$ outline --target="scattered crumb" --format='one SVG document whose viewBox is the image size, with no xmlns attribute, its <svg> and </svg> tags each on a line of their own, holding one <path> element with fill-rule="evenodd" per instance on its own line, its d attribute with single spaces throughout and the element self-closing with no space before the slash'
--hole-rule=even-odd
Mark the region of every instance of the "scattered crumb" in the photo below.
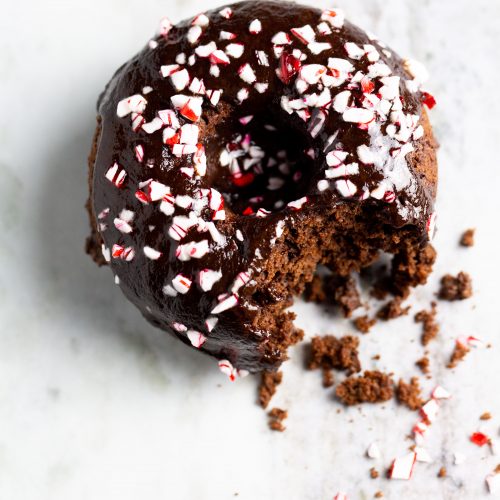
<svg viewBox="0 0 500 500">
<path fill-rule="evenodd" d="M 432 302 L 430 311 L 423 310 L 417 313 L 414 318 L 415 322 L 423 324 L 423 330 L 421 339 L 422 345 L 426 346 L 432 340 L 438 335 L 439 331 L 439 326 L 436 320 L 437 306 L 436 302 Z"/>
<path fill-rule="evenodd" d="M 259 388 L 259 402 L 261 406 L 265 409 L 276 392 L 277 386 L 282 382 L 283 374 L 281 371 L 276 372 L 264 371 L 261 376 L 261 382 Z"/>
<path fill-rule="evenodd" d="M 376 324 L 377 320 L 374 318 L 369 319 L 368 315 L 364 315 L 364 316 L 359 317 L 354 320 L 353 323 L 355 327 L 359 332 L 364 333 L 364 334 L 369 333 L 370 329 Z"/>
<path fill-rule="evenodd" d="M 454 350 L 450 358 L 450 360 L 447 366 L 447 368 L 451 369 L 457 367 L 458 363 L 462 361 L 470 350 L 467 346 L 464 346 L 463 344 L 456 342 Z"/>
<path fill-rule="evenodd" d="M 428 357 L 426 356 L 424 356 L 415 363 L 420 369 L 423 372 L 421 373 L 428 374 L 430 371 L 430 367 L 429 369 L 430 362 Z"/>
<path fill-rule="evenodd" d="M 500 474 L 500 464 L 498 464 L 494 470 L 494 471 L 496 474 Z"/>
<path fill-rule="evenodd" d="M 474 243 L 475 229 L 467 229 L 462 235 L 460 241 L 460 245 L 466 247 L 470 247 L 474 246 Z"/>
<path fill-rule="evenodd" d="M 399 403 L 403 404 L 409 408 L 409 409 L 414 411 L 422 407 L 424 403 L 420 396 L 420 391 L 421 391 L 418 378 L 416 377 L 412 377 L 409 384 L 405 382 L 401 378 L 396 388 L 396 397 Z"/>
<path fill-rule="evenodd" d="M 480 420 L 489 420 L 493 417 L 492 416 L 490 412 L 486 412 L 484 413 L 480 416 Z"/>
<path fill-rule="evenodd" d="M 377 361 L 381 359 L 381 358 L 380 354 L 379 354 L 372 356 L 373 357 L 370 359 L 375 360 Z"/>
<path fill-rule="evenodd" d="M 283 421 L 288 417 L 288 412 L 279 408 L 274 408 L 268 413 L 269 417 L 269 425 L 270 429 L 276 431 L 282 432 L 287 428 L 283 425 Z"/>
<path fill-rule="evenodd" d="M 395 297 L 381 308 L 377 313 L 378 318 L 386 321 L 397 318 L 404 315 L 407 315 L 411 307 L 411 306 L 406 307 L 402 307 L 403 298 L 399 297 Z"/>
<path fill-rule="evenodd" d="M 345 405 L 354 405 L 360 403 L 375 403 L 387 401 L 393 397 L 393 383 L 391 377 L 384 373 L 377 371 L 365 371 L 363 375 L 356 378 L 352 377 L 345 380 L 336 388 L 336 395 Z"/>
<path fill-rule="evenodd" d="M 463 300 L 471 297 L 473 293 L 472 288 L 472 281 L 468 273 L 461 272 L 455 277 L 449 274 L 445 275 L 441 280 L 441 287 L 439 293 L 439 298 L 443 300 L 453 301 L 458 300 Z"/>
<path fill-rule="evenodd" d="M 308 364 L 309 369 L 313 370 L 321 368 L 323 371 L 323 385 L 326 387 L 333 385 L 333 377 L 331 369 L 344 370 L 350 375 L 361 370 L 358 354 L 359 339 L 351 336 L 344 336 L 339 339 L 331 335 L 321 337 L 317 336 L 312 339 L 311 344 L 310 358 Z"/>
<path fill-rule="evenodd" d="M 383 492 L 379 491 L 377 491 L 374 496 L 374 498 L 383 498 L 384 495 Z"/>
<path fill-rule="evenodd" d="M 438 473 L 438 477 L 440 478 L 444 478 L 447 477 L 447 471 L 446 467 L 442 466 L 439 471 Z"/>
<path fill-rule="evenodd" d="M 379 473 L 377 469 L 374 467 L 373 466 L 370 470 L 370 477 L 373 479 L 375 479 L 379 477 Z"/>
</svg>

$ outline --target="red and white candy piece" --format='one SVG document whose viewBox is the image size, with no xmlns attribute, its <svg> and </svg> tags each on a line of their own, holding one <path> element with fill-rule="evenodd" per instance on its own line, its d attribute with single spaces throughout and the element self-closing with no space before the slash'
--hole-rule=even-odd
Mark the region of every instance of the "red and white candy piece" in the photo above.
<svg viewBox="0 0 500 500">
<path fill-rule="evenodd" d="M 173 288 L 179 293 L 182 294 L 186 294 L 190 289 L 192 284 L 192 280 L 182 274 L 178 274 L 174 279 L 173 277 L 172 284 Z"/>
<path fill-rule="evenodd" d="M 142 163 L 144 159 L 144 147 L 140 144 L 134 147 L 134 149 L 136 158 L 139 163 Z"/>
<path fill-rule="evenodd" d="M 451 398 L 451 393 L 441 386 L 437 385 L 433 390 L 431 394 L 431 398 L 438 400 L 443 399 L 447 399 Z"/>
<path fill-rule="evenodd" d="M 218 322 L 218 318 L 216 317 L 208 317 L 205 321 L 205 325 L 207 329 L 208 332 L 211 332 L 215 327 Z"/>
<path fill-rule="evenodd" d="M 229 19 L 232 17 L 233 13 L 232 9 L 230 7 L 226 7 L 219 11 L 219 14 L 223 17 L 227 19 Z"/>
<path fill-rule="evenodd" d="M 120 188 L 123 184 L 127 175 L 126 171 L 122 168 L 121 168 L 119 164 L 115 162 L 108 170 L 104 176 L 117 187 Z"/>
<path fill-rule="evenodd" d="M 164 37 L 166 37 L 170 31 L 173 25 L 171 21 L 167 17 L 163 17 L 160 21 L 159 30 L 159 34 Z"/>
<path fill-rule="evenodd" d="M 293 28 L 289 31 L 303 43 L 307 45 L 315 40 L 315 33 L 313 29 L 310 25 L 306 25 L 298 28 Z"/>
<path fill-rule="evenodd" d="M 219 36 L 220 40 L 233 40 L 238 37 L 237 36 L 237 35 L 231 32 L 226 31 L 222 30 Z"/>
<path fill-rule="evenodd" d="M 221 50 L 217 49 L 212 52 L 209 56 L 210 62 L 214 65 L 226 65 L 230 64 L 230 60 L 227 54 Z"/>
<path fill-rule="evenodd" d="M 439 405 L 435 399 L 431 399 L 421 407 L 420 412 L 421 416 L 427 421 L 431 423 L 436 420 L 439 409 Z"/>
<path fill-rule="evenodd" d="M 160 71 L 161 75 L 165 78 L 168 77 L 172 75 L 180 70 L 180 65 L 178 64 L 171 64 L 169 65 L 163 65 L 160 67 Z"/>
<path fill-rule="evenodd" d="M 199 348 L 205 343 L 206 339 L 206 337 L 201 333 L 197 331 L 193 330 L 188 330 L 187 332 L 187 336 L 193 347 Z"/>
<path fill-rule="evenodd" d="M 236 295 L 232 294 L 222 299 L 217 306 L 212 309 L 211 314 L 215 314 L 213 315 L 219 314 L 234 307 L 238 304 L 238 298 Z"/>
<path fill-rule="evenodd" d="M 273 36 L 272 40 L 271 40 L 274 45 L 287 45 L 291 43 L 291 41 L 290 36 L 286 33 L 284 32 L 280 32 Z"/>
<path fill-rule="evenodd" d="M 199 259 L 208 253 L 209 249 L 208 240 L 203 240 L 199 242 L 191 242 L 184 244 L 178 246 L 176 250 L 176 257 L 181 261 L 188 261 L 192 259 Z"/>
<path fill-rule="evenodd" d="M 333 46 L 328 42 L 310 42 L 307 46 L 310 52 L 314 54 L 314 55 L 318 55 L 326 50 L 330 50 Z"/>
<path fill-rule="evenodd" d="M 256 76 L 254 71 L 250 64 L 246 63 L 240 67 L 238 71 L 238 73 L 241 79 L 245 82 L 251 84 L 255 82 L 256 80 Z"/>
<path fill-rule="evenodd" d="M 357 191 L 357 187 L 356 186 L 353 182 L 348 179 L 343 179 L 335 182 L 335 186 L 338 192 L 344 197 L 351 197 L 355 195 Z"/>
<path fill-rule="evenodd" d="M 200 13 L 192 20 L 191 24 L 195 26 L 200 26 L 205 27 L 209 25 L 210 21 L 209 17 L 204 13 Z"/>
<path fill-rule="evenodd" d="M 426 228 L 428 237 L 431 242 L 435 236 L 436 228 L 437 215 L 434 211 L 429 217 L 426 224 Z"/>
<path fill-rule="evenodd" d="M 299 199 L 288 203 L 287 206 L 293 209 L 294 210 L 300 210 L 307 202 L 308 201 L 307 197 L 303 197 Z"/>
<path fill-rule="evenodd" d="M 240 58 L 243 55 L 244 51 L 244 45 L 239 43 L 231 43 L 226 46 L 225 51 L 227 55 L 236 59 Z"/>
<path fill-rule="evenodd" d="M 141 94 L 137 94 L 126 98 L 120 101 L 117 106 L 117 116 L 121 118 L 126 116 L 131 113 L 135 113 L 142 114 L 145 110 L 147 105 L 147 101 Z"/>
<path fill-rule="evenodd" d="M 134 247 L 123 247 L 122 245 L 114 244 L 112 248 L 111 255 L 113 258 L 118 259 L 124 260 L 130 262 L 135 256 L 135 252 L 133 248 Z"/>
<path fill-rule="evenodd" d="M 345 110 L 342 116 L 345 122 L 348 122 L 362 124 L 369 124 L 375 119 L 375 115 L 373 111 L 368 109 L 352 107 Z"/>
<path fill-rule="evenodd" d="M 337 28 L 342 28 L 344 24 L 345 16 L 342 10 L 338 9 L 327 9 L 322 12 L 321 20 L 329 23 L 332 27 Z"/>
<path fill-rule="evenodd" d="M 349 500 L 347 494 L 343 492 L 338 492 L 335 496 L 333 500 Z"/>
<path fill-rule="evenodd" d="M 235 279 L 231 287 L 231 293 L 235 294 L 239 294 L 238 293 L 241 287 L 245 286 L 250 280 L 250 276 L 249 272 L 240 272 Z"/>
<path fill-rule="evenodd" d="M 127 234 L 131 233 L 133 230 L 131 226 L 127 221 L 122 219 L 118 217 L 116 217 L 113 222 L 116 229 L 122 233 Z"/>
<path fill-rule="evenodd" d="M 412 475 L 416 459 L 416 455 L 415 451 L 401 457 L 394 459 L 391 467 L 389 471 L 389 478 L 394 479 L 409 480 Z"/>
<path fill-rule="evenodd" d="M 345 49 L 349 58 L 352 59 L 358 60 L 362 58 L 365 54 L 365 51 L 356 44 L 352 42 L 347 42 L 344 46 Z"/>
<path fill-rule="evenodd" d="M 186 69 L 182 69 L 171 74 L 170 79 L 172 84 L 177 91 L 181 91 L 185 89 L 189 85 L 190 79 L 189 73 Z"/>
<path fill-rule="evenodd" d="M 230 361 L 226 360 L 221 360 L 218 362 L 218 366 L 220 370 L 220 371 L 228 377 L 230 381 L 234 381 L 236 379 L 237 375 L 237 371 L 233 366 Z"/>
<path fill-rule="evenodd" d="M 252 34 L 259 34 L 262 30 L 262 24 L 260 20 L 259 19 L 255 19 L 250 23 L 249 28 L 249 32 Z"/>
</svg>

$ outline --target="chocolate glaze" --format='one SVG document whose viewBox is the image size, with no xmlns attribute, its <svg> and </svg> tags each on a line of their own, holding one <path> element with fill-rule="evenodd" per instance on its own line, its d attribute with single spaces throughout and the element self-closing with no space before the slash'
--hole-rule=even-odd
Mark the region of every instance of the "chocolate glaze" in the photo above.
<svg viewBox="0 0 500 500">
<path fill-rule="evenodd" d="M 308 57 L 302 64 L 326 65 L 329 57 L 348 59 L 358 71 L 368 74 L 371 63 L 365 55 L 360 59 L 349 59 L 345 47 L 345 42 L 373 45 L 393 76 L 401 77 L 399 88 L 404 113 L 418 116 L 425 129 L 424 139 L 413 141 L 414 151 L 394 162 L 390 155 L 398 144 L 385 133 L 390 121 L 377 118 L 367 130 L 344 120 L 342 114 L 330 109 L 318 134 L 312 138 L 307 125 L 318 118 L 319 108 L 314 108 L 309 123 L 283 109 L 282 96 L 293 99 L 302 97 L 295 85 L 297 74 L 285 85 L 276 74 L 283 57 L 275 58 L 271 39 L 279 32 L 290 33 L 291 28 L 310 25 L 315 29 L 322 22 L 320 10 L 280 1 L 249 1 L 230 6 L 233 15 L 226 19 L 218 9 L 205 13 L 209 20 L 197 42 L 192 45 L 187 39 L 192 19 L 173 26 L 165 36 L 159 36 L 149 45 L 117 71 L 99 100 L 100 135 L 93 169 L 91 195 L 94 215 L 109 209 L 109 215 L 93 222 L 100 225 L 100 235 L 107 251 L 116 244 L 134 248 L 135 256 L 131 261 L 111 257 L 110 265 L 123 291 L 150 322 L 190 344 L 184 328 L 202 333 L 206 340 L 201 349 L 242 369 L 253 371 L 276 365 L 279 359 L 263 359 L 259 346 L 265 340 L 266 332 L 253 330 L 250 320 L 252 313 L 243 300 L 235 307 L 216 315 L 209 313 L 218 303 L 219 295 L 229 292 L 238 273 L 255 270 L 270 253 L 281 228 L 299 224 L 309 212 L 349 204 L 372 206 L 384 223 L 396 228 L 412 225 L 421 235 L 422 245 L 427 241 L 426 225 L 433 210 L 435 185 L 421 168 L 425 142 L 431 139 L 420 90 L 409 91 L 404 81 L 412 80 L 398 55 L 347 21 L 338 29 L 329 24 L 332 34 L 316 36 L 316 41 L 330 43 L 332 48 L 315 55 L 294 36 L 283 51 L 291 54 L 297 47 Z M 160 66 L 174 64 L 180 52 L 186 54 L 189 77 L 203 79 L 206 88 L 223 90 L 220 103 L 215 107 L 204 99 L 199 141 L 206 149 L 207 169 L 205 176 L 186 177 L 179 169 L 193 166 L 192 154 L 176 158 L 162 141 L 162 130 L 149 134 L 143 130 L 133 131 L 130 116 L 117 117 L 117 104 L 128 96 L 143 94 L 148 103 L 143 113 L 145 122 L 151 122 L 160 110 L 173 109 L 170 98 L 176 94 L 194 95 L 187 89 L 176 91 L 170 79 L 160 73 Z M 167 234 L 173 220 L 158 209 L 159 202 L 141 203 L 135 195 L 140 183 L 152 179 L 170 187 L 172 195 L 194 196 L 200 189 L 215 187 L 225 198 L 225 220 L 213 223 L 225 239 L 225 244 L 216 244 L 210 234 L 192 227 L 183 242 L 175 241 Z M 250 186 L 236 187 L 229 168 L 220 164 L 220 154 L 235 137 L 248 131 L 265 152 L 265 161 L 283 149 L 288 150 L 290 170 L 302 173 L 301 179 L 287 179 L 282 187 L 273 191 L 265 190 L 271 174 L 258 175 Z M 348 178 L 356 187 L 356 196 L 344 197 L 335 187 L 335 179 L 330 179 L 326 191 L 318 190 L 318 182 L 325 179 L 326 154 L 340 148 L 350 154 L 345 163 L 358 162 L 359 172 Z M 198 57 L 192 66 L 188 59 L 197 47 L 214 41 L 221 50 L 231 43 L 243 43 L 244 51 L 240 58 L 229 57 L 229 65 L 219 65 L 220 76 L 211 75 L 209 58 Z M 388 148 L 380 168 L 359 162 L 357 146 L 372 144 L 378 139 L 382 140 Z M 175 256 L 180 243 L 209 241 L 210 251 L 201 258 L 182 261 Z M 172 297 L 164 294 L 164 288 L 179 273 L 193 280 L 189 292 Z M 239 77 L 238 69 L 249 62 L 259 83 L 269 84 L 262 94 Z M 205 269 L 221 271 L 222 275 L 210 291 L 203 291 L 198 282 L 199 271 Z M 116 161 L 128 174 L 119 189 L 104 175 Z M 130 233 L 120 232 L 112 222 L 125 209 L 134 212 Z M 383 182 L 396 199 L 390 202 L 368 196 Z M 241 214 L 249 204 L 255 211 L 261 206 L 270 212 L 265 218 Z M 151 260 L 142 251 L 146 245 L 163 253 L 159 259 Z M 249 23 L 255 19 L 262 21 L 262 31 L 258 34 L 249 33 Z M 270 66 L 258 65 L 256 51 L 266 51 Z M 307 196 L 307 201 L 299 211 L 285 204 Z M 198 216 L 208 222 L 212 221 L 213 211 L 203 206 Z M 205 321 L 208 317 L 218 317 L 218 324 L 209 333 Z M 237 96 L 242 88 L 249 88 L 249 97 L 241 104 Z M 144 147 L 144 160 L 139 163 L 134 148 L 139 145 Z M 220 40 L 221 31 L 237 34 L 235 40 Z M 176 206 L 174 216 L 188 215 L 191 209 Z M 265 197 L 260 203 L 253 204 L 248 200 L 259 193 Z M 255 116 L 250 124 L 242 125 L 238 119 L 250 115 Z M 380 93 L 381 81 L 374 77 L 375 94 Z M 332 98 L 346 86 L 331 87 Z M 353 97 L 362 98 L 362 90 L 352 89 Z M 320 92 L 316 84 L 304 93 Z M 192 123 L 177 113 L 181 124 Z M 273 125 L 278 131 L 272 132 L 263 125 Z M 311 148 L 314 152 L 314 160 L 305 151 Z M 284 201 L 284 207 L 274 205 L 280 200 Z M 143 87 L 152 87 L 146 96 Z M 368 199 L 359 199 L 365 190 Z M 242 241 L 235 234 L 241 231 Z"/>
</svg>

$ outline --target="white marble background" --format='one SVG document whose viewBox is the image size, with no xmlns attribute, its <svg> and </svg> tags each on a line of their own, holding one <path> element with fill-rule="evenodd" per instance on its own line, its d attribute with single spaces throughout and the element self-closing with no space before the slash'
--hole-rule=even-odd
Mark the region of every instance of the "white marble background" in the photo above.
<svg viewBox="0 0 500 500">
<path fill-rule="evenodd" d="M 164 14 L 176 20 L 217 4 L 218 0 L 71 1 L 1 0 L 0 29 L 0 319 L 0 498 L 9 500 L 150 499 L 273 499 L 330 500 L 338 490 L 345 490 L 352 499 L 370 499 L 378 489 L 391 499 L 477 499 L 487 495 L 483 479 L 500 459 L 468 442 L 468 435 L 479 427 L 479 414 L 490 410 L 495 418 L 483 426 L 496 439 L 500 424 L 498 318 L 500 179 L 500 74 L 498 52 L 500 45 L 500 2 L 496 0 L 339 0 L 351 20 L 374 32 L 401 52 L 426 62 L 434 76 L 430 85 L 440 104 L 431 114 L 440 143 L 440 231 L 435 242 L 440 252 L 434 279 L 416 293 L 414 311 L 429 304 L 441 274 L 465 269 L 474 276 L 475 298 L 461 304 L 440 304 L 441 335 L 431 348 L 433 374 L 455 397 L 445 404 L 427 445 L 436 462 L 418 467 L 412 482 L 368 479 L 371 465 L 382 469 L 411 443 L 405 439 L 415 415 L 392 404 L 343 410 L 321 386 L 319 373 L 304 372 L 302 347 L 295 348 L 285 370 L 285 381 L 273 403 L 289 409 L 288 430 L 282 434 L 268 432 L 265 415 L 254 403 L 256 382 L 250 378 L 232 384 L 225 380 L 211 361 L 149 327 L 113 284 L 109 270 L 96 268 L 82 251 L 88 225 L 83 208 L 86 195 L 86 157 L 91 141 L 96 97 L 115 69 L 146 42 Z M 418 328 L 409 317 L 378 326 L 363 341 L 363 366 L 393 370 L 398 377 L 414 374 L 413 362 L 421 355 Z M 308 334 L 345 333 L 351 328 L 317 308 L 298 303 L 299 325 L 307 326 Z M 459 334 L 477 334 L 493 347 L 472 352 L 454 373 L 442 368 Z M 459 249 L 456 243 L 462 229 L 477 226 L 477 246 L 470 250 Z M 362 456 L 368 443 L 378 440 L 384 457 L 372 463 Z M 458 467 L 452 464 L 453 451 L 465 452 L 467 461 Z M 440 465 L 447 465 L 450 476 L 443 480 L 435 478 Z M 369 358 L 380 352 L 382 359 L 376 363 Z"/>
</svg>

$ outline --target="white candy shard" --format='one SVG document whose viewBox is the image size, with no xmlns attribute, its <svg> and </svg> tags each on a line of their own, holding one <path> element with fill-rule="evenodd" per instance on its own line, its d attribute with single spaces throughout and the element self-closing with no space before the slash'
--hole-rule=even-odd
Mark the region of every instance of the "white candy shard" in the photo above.
<svg viewBox="0 0 500 500">
<path fill-rule="evenodd" d="M 193 330 L 188 330 L 187 332 L 187 336 L 193 347 L 199 348 L 205 343 L 206 339 L 206 337 L 201 333 L 197 331 Z"/>
<path fill-rule="evenodd" d="M 369 445 L 369 446 L 366 452 L 367 456 L 372 459 L 376 459 L 380 458 L 381 454 L 380 450 L 378 446 L 375 442 L 374 442 Z"/>
<path fill-rule="evenodd" d="M 219 281 L 222 276 L 222 272 L 208 269 L 204 269 L 199 272 L 199 283 L 202 290 L 206 292 L 211 290 L 214 284 Z"/>
<path fill-rule="evenodd" d="M 236 295 L 232 294 L 227 297 L 221 301 L 219 303 L 211 312 L 211 314 L 219 314 L 231 308 L 236 306 L 238 303 L 238 299 Z"/>
<path fill-rule="evenodd" d="M 162 253 L 146 245 L 143 249 L 145 256 L 149 259 L 153 260 L 157 260 L 161 257 Z"/>
</svg>

